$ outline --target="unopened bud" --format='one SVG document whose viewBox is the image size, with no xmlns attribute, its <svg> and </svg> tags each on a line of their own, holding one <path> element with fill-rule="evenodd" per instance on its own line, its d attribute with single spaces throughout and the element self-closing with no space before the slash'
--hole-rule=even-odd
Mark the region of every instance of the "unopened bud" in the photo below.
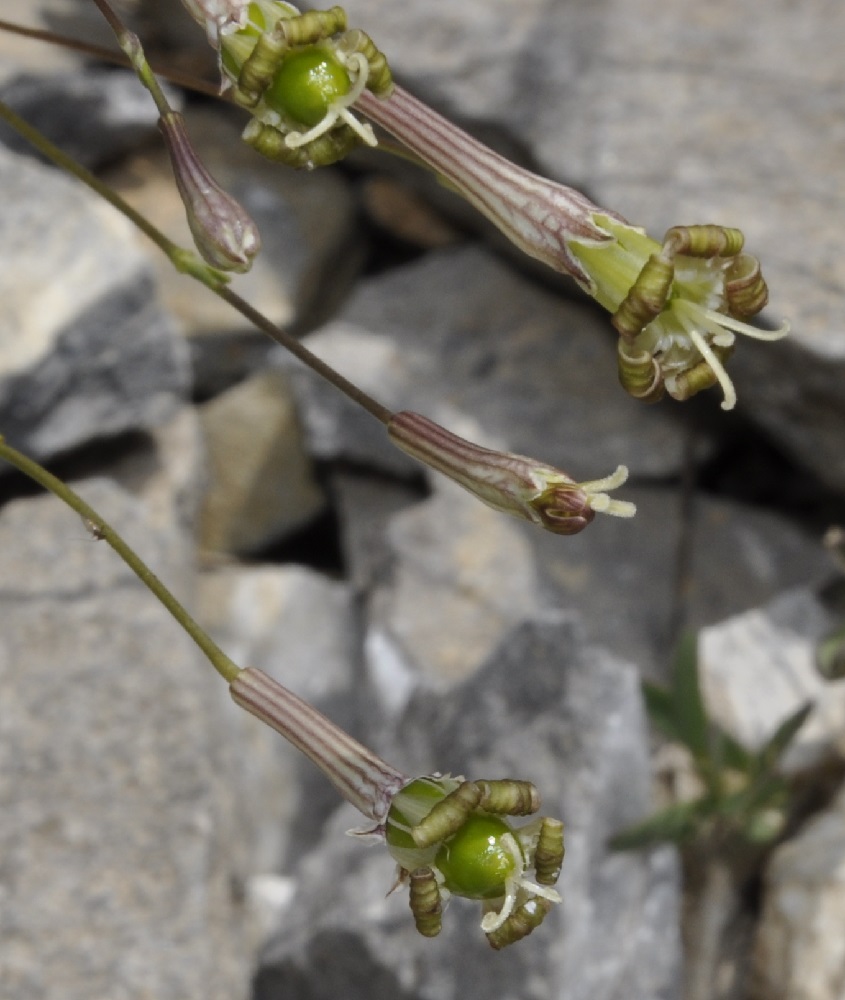
<svg viewBox="0 0 845 1000">
<path fill-rule="evenodd" d="M 208 171 L 192 147 L 188 138 L 183 117 L 177 113 L 171 112 L 161 118 L 159 124 L 167 146 L 179 192 L 186 209 L 187 220 L 198 251 L 207 262 L 220 270 L 240 272 L 248 271 L 261 246 L 260 236 L 255 222 L 240 203 L 220 187 Z"/>
<path fill-rule="evenodd" d="M 400 449 L 451 478 L 489 506 L 538 525 L 556 534 L 570 535 L 582 531 L 594 518 L 596 511 L 622 517 L 634 516 L 636 509 L 633 503 L 611 499 L 606 492 L 622 485 L 627 480 L 627 469 L 622 465 L 611 475 L 600 480 L 577 482 L 559 469 L 523 455 L 497 451 L 477 445 L 455 435 L 420 414 L 404 411 L 393 415 L 388 425 L 389 437 Z"/>
</svg>

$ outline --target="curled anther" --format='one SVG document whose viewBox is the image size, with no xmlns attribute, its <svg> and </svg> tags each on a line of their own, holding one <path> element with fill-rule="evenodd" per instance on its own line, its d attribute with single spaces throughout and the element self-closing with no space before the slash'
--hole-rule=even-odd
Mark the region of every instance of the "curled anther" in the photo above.
<svg viewBox="0 0 845 1000">
<path fill-rule="evenodd" d="M 487 940 L 493 949 L 499 950 L 522 939 L 527 936 L 540 925 L 551 910 L 551 903 L 545 899 L 538 897 L 529 900 L 516 907 L 503 923 L 494 930 L 487 932 Z"/>
<path fill-rule="evenodd" d="M 560 820 L 544 817 L 541 824 L 534 856 L 534 863 L 537 883 L 544 886 L 550 886 L 556 883 L 560 874 L 565 854 L 564 839 L 564 824 Z"/>
<path fill-rule="evenodd" d="M 740 253 L 733 260 L 725 273 L 725 295 L 730 313 L 740 319 L 751 318 L 761 311 L 768 302 L 768 287 L 763 277 L 758 259 L 750 254 Z"/>
<path fill-rule="evenodd" d="M 347 16 L 345 10 L 338 5 L 326 10 L 316 10 L 304 12 L 294 17 L 285 18 L 279 21 L 276 29 L 283 38 L 289 47 L 309 45 L 344 31 L 347 26 Z"/>
<path fill-rule="evenodd" d="M 409 876 L 409 903 L 417 931 L 423 936 L 436 937 L 442 929 L 442 909 L 441 894 L 433 868 L 426 866 L 413 870 Z"/>
<path fill-rule="evenodd" d="M 463 825 L 470 814 L 478 807 L 482 797 L 482 790 L 473 782 L 465 781 L 433 807 L 426 817 L 411 830 L 412 839 L 418 848 L 428 847 L 456 833 Z"/>
<path fill-rule="evenodd" d="M 658 402 L 665 395 L 665 387 L 662 372 L 659 364 L 649 351 L 643 350 L 633 352 L 628 341 L 620 337 L 617 348 L 618 374 L 620 384 L 634 398 L 647 403 Z"/>
<path fill-rule="evenodd" d="M 271 84 L 283 60 L 284 56 L 290 49 L 287 39 L 275 32 L 270 31 L 259 35 L 252 51 L 243 63 L 232 92 L 233 99 L 242 106 L 250 109 L 256 106 L 267 89 Z"/>
<path fill-rule="evenodd" d="M 668 250 L 674 255 L 683 255 L 699 258 L 732 257 L 740 253 L 744 245 L 744 236 L 740 230 L 709 224 L 704 225 L 680 226 L 669 228 L 664 237 L 664 249 Z"/>
<path fill-rule="evenodd" d="M 368 72 L 366 82 L 366 87 L 379 98 L 388 98 L 394 89 L 392 74 L 386 58 L 373 42 L 369 35 L 360 29 L 356 28 L 345 32 L 338 41 L 337 52 L 349 55 L 356 53 L 362 54 L 366 58 L 368 65 Z"/>
<path fill-rule="evenodd" d="M 674 264 L 664 249 L 660 253 L 652 255 L 645 264 L 619 307 L 611 318 L 611 323 L 621 336 L 632 339 L 641 333 L 646 326 L 660 314 L 665 307 L 675 274 Z"/>
<path fill-rule="evenodd" d="M 531 815 L 539 810 L 541 802 L 537 788 L 531 782 L 511 780 L 479 780 L 474 783 L 482 791 L 478 807 L 493 814 L 516 816 Z"/>
</svg>

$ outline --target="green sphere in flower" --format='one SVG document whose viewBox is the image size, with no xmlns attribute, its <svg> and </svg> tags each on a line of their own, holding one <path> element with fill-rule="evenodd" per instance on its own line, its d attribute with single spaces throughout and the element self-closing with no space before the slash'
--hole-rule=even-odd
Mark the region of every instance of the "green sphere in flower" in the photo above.
<svg viewBox="0 0 845 1000">
<path fill-rule="evenodd" d="M 321 47 L 313 46 L 293 52 L 285 58 L 268 89 L 264 92 L 264 101 L 272 109 L 291 118 L 298 123 L 312 127 L 318 124 L 327 114 L 331 104 L 348 93 L 351 86 L 350 78 L 345 68 L 330 51 Z"/>
<path fill-rule="evenodd" d="M 504 896 L 506 889 L 506 880 L 513 876 L 521 860 L 516 852 L 520 850 L 511 828 L 505 821 L 495 816 L 476 813 L 470 815 L 457 833 L 443 844 L 436 857 L 435 864 L 443 876 L 445 887 L 454 894 L 474 899 L 490 899 Z"/>
</svg>

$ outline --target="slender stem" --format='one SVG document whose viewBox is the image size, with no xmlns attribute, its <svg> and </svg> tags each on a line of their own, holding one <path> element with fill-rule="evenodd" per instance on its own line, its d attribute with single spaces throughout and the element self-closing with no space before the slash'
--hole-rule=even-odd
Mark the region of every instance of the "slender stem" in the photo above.
<svg viewBox="0 0 845 1000">
<path fill-rule="evenodd" d="M 220 675 L 230 684 L 242 671 L 220 648 L 198 624 L 171 592 L 115 530 L 88 504 L 66 484 L 28 457 L 10 446 L 0 436 L 0 457 L 45 488 L 83 517 L 89 525 L 93 526 L 97 536 L 107 543 L 165 607 L 199 647 Z"/>
<path fill-rule="evenodd" d="M 179 247 L 114 191 L 57 147 L 0 100 L 0 118 L 21 134 L 49 159 L 84 183 L 129 219 L 162 250 L 178 270 L 201 282 L 219 297 L 228 303 L 258 328 L 349 397 L 386 426 L 393 412 L 360 389 L 316 356 L 290 334 L 275 325 L 247 302 L 227 287 L 225 276 L 205 263 L 192 251 Z"/>
<path fill-rule="evenodd" d="M 273 728 L 311 760 L 325 774 L 342 796 L 366 816 L 380 823 L 385 819 L 394 795 L 408 782 L 408 778 L 354 739 L 314 708 L 262 671 L 247 667 L 231 682 L 230 691 L 235 702 Z"/>
<path fill-rule="evenodd" d="M 165 117 L 174 112 L 167 99 L 146 59 L 140 40 L 136 34 L 128 29 L 111 6 L 106 0 L 93 0 L 113 31 L 120 47 L 127 57 L 139 80 L 151 94 L 161 116 Z"/>
<path fill-rule="evenodd" d="M 41 29 L 24 26 L 0 19 L 0 30 L 84 54 L 100 61 L 123 67 L 131 68 L 130 60 L 123 54 L 108 48 L 80 40 L 74 39 Z M 197 78 L 193 75 L 153 64 L 153 70 L 159 76 L 179 86 L 213 97 L 222 98 L 219 86 Z"/>
</svg>

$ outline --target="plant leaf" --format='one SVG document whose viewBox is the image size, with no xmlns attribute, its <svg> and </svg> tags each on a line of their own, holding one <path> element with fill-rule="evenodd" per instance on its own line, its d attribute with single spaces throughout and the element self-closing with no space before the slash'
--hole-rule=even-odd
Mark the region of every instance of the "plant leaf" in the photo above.
<svg viewBox="0 0 845 1000">
<path fill-rule="evenodd" d="M 760 775 L 772 771 L 805 722 L 814 707 L 814 703 L 808 702 L 787 718 L 781 723 L 769 739 L 755 755 L 757 771 Z"/>
<path fill-rule="evenodd" d="M 700 690 L 698 664 L 697 645 L 698 641 L 695 633 L 688 632 L 681 637 L 674 663 L 672 691 L 673 709 L 672 713 L 678 732 L 678 737 L 691 751 L 697 762 L 702 763 L 708 760 L 709 754 L 708 723 Z"/>
<path fill-rule="evenodd" d="M 670 739 L 676 742 L 684 742 L 674 716 L 674 702 L 672 692 L 649 681 L 642 681 L 641 687 L 647 713 L 650 721 Z"/>
<path fill-rule="evenodd" d="M 614 850 L 630 850 L 666 842 L 679 843 L 690 839 L 695 836 L 700 823 L 712 810 L 712 803 L 707 799 L 698 799 L 693 801 L 675 804 L 618 833 L 609 840 L 609 847 Z"/>
</svg>

